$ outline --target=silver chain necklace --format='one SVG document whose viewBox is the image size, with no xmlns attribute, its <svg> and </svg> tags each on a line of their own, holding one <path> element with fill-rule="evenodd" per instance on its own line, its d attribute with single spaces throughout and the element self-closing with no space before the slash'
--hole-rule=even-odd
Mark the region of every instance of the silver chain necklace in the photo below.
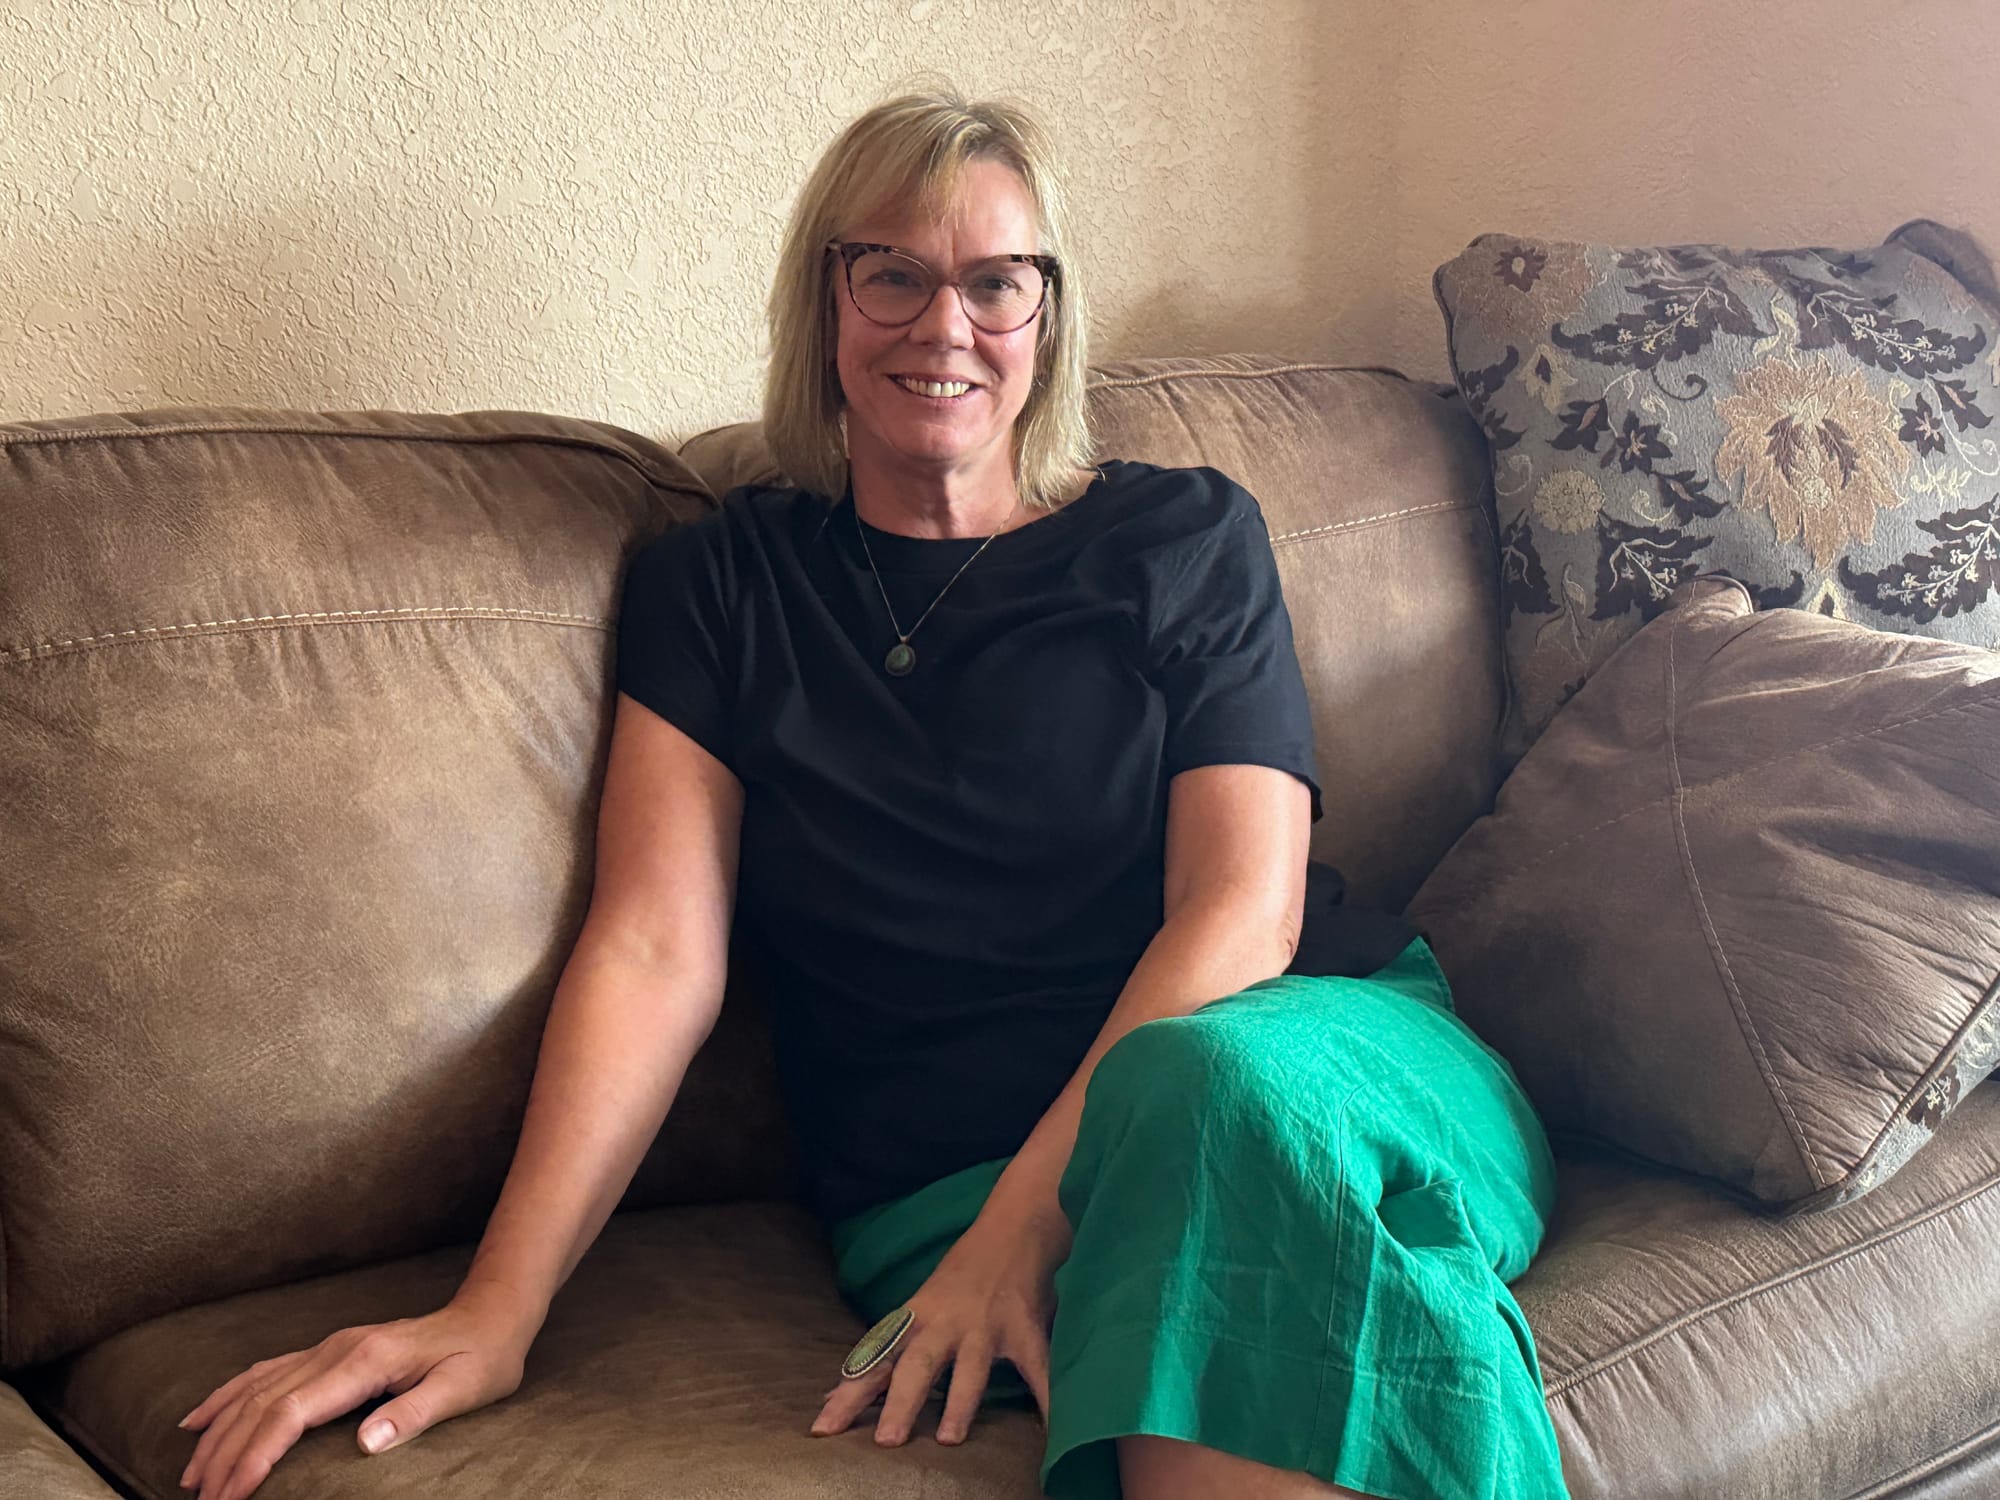
<svg viewBox="0 0 2000 1500">
<path fill-rule="evenodd" d="M 890 675 L 900 677 L 908 675 L 916 665 L 916 653 L 909 643 L 910 639 L 949 589 L 978 556 L 1004 531 L 1005 527 L 986 538 L 951 577 L 908 631 L 901 630 L 874 562 L 861 521 L 857 504 L 854 508 L 857 532 L 892 625 L 898 636 L 898 643 L 891 647 L 884 658 L 883 667 Z M 1007 514 L 1009 520 L 1021 504 L 1018 499 L 1016 507 Z"/>
</svg>

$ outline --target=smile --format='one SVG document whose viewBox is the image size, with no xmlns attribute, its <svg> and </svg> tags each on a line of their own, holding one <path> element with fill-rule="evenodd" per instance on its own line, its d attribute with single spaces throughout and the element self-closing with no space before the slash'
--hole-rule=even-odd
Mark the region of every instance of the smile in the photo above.
<svg viewBox="0 0 2000 1500">
<path fill-rule="evenodd" d="M 891 375 L 890 379 L 907 391 L 926 398 L 952 400 L 962 397 L 975 388 L 970 383 L 959 381 L 931 381 Z"/>
</svg>

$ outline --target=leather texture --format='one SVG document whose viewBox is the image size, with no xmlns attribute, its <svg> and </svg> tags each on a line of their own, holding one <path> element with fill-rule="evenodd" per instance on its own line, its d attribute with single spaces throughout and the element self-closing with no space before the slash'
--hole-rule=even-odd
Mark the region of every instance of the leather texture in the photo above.
<svg viewBox="0 0 2000 1500">
<path fill-rule="evenodd" d="M 7 808 L 7 857 L 0 860 L 0 1366 L 43 1360 L 174 1306 L 476 1236 L 498 1192 L 529 1084 L 543 1016 L 588 899 L 596 801 L 612 712 L 609 629 L 625 553 L 713 500 L 667 449 L 593 424 L 526 414 L 443 416 L 176 411 L 0 427 L 0 807 Z M 773 1193 L 781 1154 L 773 1093 L 752 1068 L 715 1066 L 757 1049 L 747 1009 L 706 1063 L 633 1190 L 638 1202 Z"/>
<path fill-rule="evenodd" d="M 65 1441 L 38 1418 L 18 1392 L 0 1384 L 0 1495 L 21 1500 L 110 1500 L 116 1494 Z"/>
<path fill-rule="evenodd" d="M 2000 1309 L 2000 1086 L 1981 1086 L 1905 1173 L 1856 1205 L 1783 1220 L 1752 1214 L 1711 1186 L 1598 1156 L 1563 1155 L 1558 1206 L 1541 1254 L 1513 1289 L 1533 1328 L 1575 1500 L 1844 1500 L 1847 1496 L 1952 1494 L 1959 1449 L 2000 1422 L 2000 1349 L 1986 1333 Z M 865 1435 L 814 1441 L 804 1431 L 862 1324 L 839 1304 L 824 1243 L 803 1213 L 789 1204 L 745 1203 L 616 1215 L 557 1299 L 513 1398 L 437 1427 L 403 1449 L 370 1460 L 353 1445 L 365 1409 L 309 1433 L 265 1483 L 273 1499 L 420 1493 L 442 1500 L 498 1494 L 652 1496 L 664 1472 L 689 1496 L 1031 1496 L 1042 1431 L 1030 1412 L 988 1409 L 963 1450 L 931 1442 L 939 1403 L 904 1454 L 879 1454 Z M 40 1372 L 33 1388 L 67 1434 L 142 1494 L 166 1500 L 194 1441 L 172 1424 L 218 1382 L 258 1359 L 310 1344 L 338 1327 L 418 1314 L 448 1298 L 470 1258 L 470 1245 L 169 1313 Z"/>
<path fill-rule="evenodd" d="M 2000 1084 L 1980 1085 L 1902 1172 L 1868 1196 L 1828 1212 L 1779 1218 L 1750 1212 L 1716 1186 L 1595 1155 L 1559 1154 L 1559 1199 L 1542 1252 L 1512 1288 L 1535 1333 L 1549 1402 L 1574 1500 L 1839 1500 L 1866 1495 L 1986 1494 L 1966 1474 L 2000 1474 L 1983 1452 L 2000 1420 L 2000 1350 L 1990 1333 L 2000 1309 Z"/>
<path fill-rule="evenodd" d="M 965 1446 L 942 1447 L 933 1438 L 943 1404 L 934 1397 L 905 1450 L 878 1449 L 870 1421 L 827 1439 L 807 1431 L 863 1325 L 839 1303 L 827 1248 L 803 1209 L 786 1204 L 738 1204 L 616 1214 L 555 1300 L 513 1397 L 439 1425 L 408 1444 L 373 1457 L 360 1452 L 355 1437 L 367 1408 L 308 1432 L 263 1483 L 258 1500 L 352 1500 L 389 1495 L 461 1500 L 530 1495 L 539 1500 L 652 1500 L 665 1494 L 720 1500 L 993 1500 L 1034 1495 L 1044 1432 L 1033 1411 L 994 1408 L 982 1411 Z M 311 1344 L 336 1328 L 425 1312 L 451 1295 L 472 1256 L 468 1246 L 185 1309 L 123 1333 L 48 1372 L 37 1389 L 71 1439 L 92 1451 L 138 1495 L 169 1500 L 197 1438 L 173 1425 L 211 1388 L 257 1359 Z"/>
<path fill-rule="evenodd" d="M 1478 428 L 1455 393 L 1386 371 L 1294 363 L 1254 356 L 1135 359 L 1096 367 L 1088 382 L 1092 430 L 1099 455 L 1171 466 L 1212 465 L 1257 496 L 1269 530 L 1314 717 L 1325 816 L 1313 831 L 1313 856 L 1340 869 L 1359 902 L 1398 911 L 1464 828 L 1490 806 L 1496 781 L 1494 748 L 1504 693 L 1497 635 L 1498 572 L 1487 452 Z M 697 434 L 680 451 L 718 496 L 740 484 L 778 482 L 778 471 L 755 423 Z"/>
<path fill-rule="evenodd" d="M 1857 1494 L 1852 1500 L 1954 1500 L 1989 1500 L 2000 1491 L 2000 1423 L 1940 1455 L 1919 1462 L 1903 1473 Z"/>
<path fill-rule="evenodd" d="M 2000 1062 L 2000 651 L 1884 632 L 1799 609 L 1756 611 L 1744 585 L 1721 578 L 1692 581 L 1575 696 L 1509 777 L 1495 807 L 1442 862 L 1410 908 L 1452 982 L 1461 1016 L 1511 1061 L 1551 1131 L 1578 1130 L 1666 1165 L 1711 1175 L 1776 1208 L 1817 1209 L 1865 1194 L 1922 1149 L 1941 1118 Z"/>
<path fill-rule="evenodd" d="M 607 628 L 627 556 L 645 537 L 713 503 L 674 455 L 631 435 L 553 417 L 173 411 L 0 429 L 0 803 L 9 815 L 0 902 L 0 1354 L 53 1423 L 132 1495 L 167 1500 L 195 1439 L 172 1424 L 223 1378 L 343 1326 L 428 1311 L 457 1286 L 509 1158 L 551 988 L 587 895 L 593 808 L 610 708 Z M 2000 1374 L 1986 1338 L 2000 1295 L 2000 1087 L 1976 1088 L 1905 1170 L 1855 1205 L 1783 1221 L 1750 1212 L 1715 1187 L 1596 1155 L 1566 1155 L 1552 1234 L 1516 1293 L 1532 1319 L 1578 1496 L 1953 1497 L 1988 1493 L 2000 1475 Z M 841 1306 L 818 1232 L 790 1202 L 756 974 L 738 954 L 723 1018 L 625 1201 L 557 1299 L 517 1395 L 372 1459 L 355 1448 L 358 1411 L 307 1435 L 259 1490 L 270 1497 L 492 1496 L 986 1497 L 1032 1495 L 1042 1430 L 1031 1412 L 986 1411 L 966 1447 L 878 1451 L 867 1426 L 825 1441 L 804 1431 L 861 1324 Z M 1499 686 L 1495 563 L 1480 438 L 1457 400 L 1387 374 L 1247 359 L 1152 361 L 1100 370 L 1092 397 L 1105 450 L 1164 463 L 1209 462 L 1245 481 L 1264 504 L 1321 729 L 1329 812 L 1316 854 L 1349 875 L 1356 898 L 1396 908 L 1491 798 Z M 0 1405 L 0 1494 L 45 1435 Z"/>
</svg>

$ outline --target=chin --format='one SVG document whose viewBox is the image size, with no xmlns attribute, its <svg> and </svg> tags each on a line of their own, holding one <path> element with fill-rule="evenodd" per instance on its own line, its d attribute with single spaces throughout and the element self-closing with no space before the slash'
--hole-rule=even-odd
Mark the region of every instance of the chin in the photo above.
<svg viewBox="0 0 2000 1500">
<path fill-rule="evenodd" d="M 907 462 L 941 469 L 956 467 L 977 457 L 982 450 L 981 446 L 962 442 L 912 440 L 889 444 L 889 450 Z"/>
<path fill-rule="evenodd" d="M 938 466 L 949 466 L 973 459 L 993 446 L 991 435 L 966 433 L 943 425 L 898 424 L 890 429 L 875 428 L 871 433 L 874 445 L 880 451 L 908 462 Z"/>
</svg>

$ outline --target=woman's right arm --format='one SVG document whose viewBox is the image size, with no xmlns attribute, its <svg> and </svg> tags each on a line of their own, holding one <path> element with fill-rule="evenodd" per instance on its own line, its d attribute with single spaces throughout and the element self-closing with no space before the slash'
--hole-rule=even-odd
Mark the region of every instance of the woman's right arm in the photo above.
<svg viewBox="0 0 2000 1500">
<path fill-rule="evenodd" d="M 507 1307 L 538 1331 L 550 1301 L 613 1212 L 658 1131 L 692 1058 L 716 1022 L 723 998 L 737 870 L 743 790 L 731 772 L 668 722 L 621 693 L 599 818 L 596 883 L 582 931 L 555 991 L 514 1161 L 459 1295 Z"/>
<path fill-rule="evenodd" d="M 181 1424 L 204 1433 L 180 1483 L 200 1487 L 199 1500 L 238 1500 L 252 1492 L 303 1432 L 387 1391 L 399 1394 L 368 1417 L 363 1435 L 387 1421 L 394 1434 L 371 1452 L 406 1441 L 431 1426 L 517 1390 L 526 1353 L 555 1295 L 607 1221 L 661 1125 L 693 1056 L 714 1025 L 723 997 L 738 864 L 743 788 L 730 771 L 683 732 L 621 692 L 617 704 L 598 820 L 595 879 L 588 912 L 550 1006 L 517 1148 L 496 1205 L 461 1288 L 443 1309 L 420 1318 L 340 1330 L 313 1348 L 258 1363 L 212 1393 Z"/>
</svg>

